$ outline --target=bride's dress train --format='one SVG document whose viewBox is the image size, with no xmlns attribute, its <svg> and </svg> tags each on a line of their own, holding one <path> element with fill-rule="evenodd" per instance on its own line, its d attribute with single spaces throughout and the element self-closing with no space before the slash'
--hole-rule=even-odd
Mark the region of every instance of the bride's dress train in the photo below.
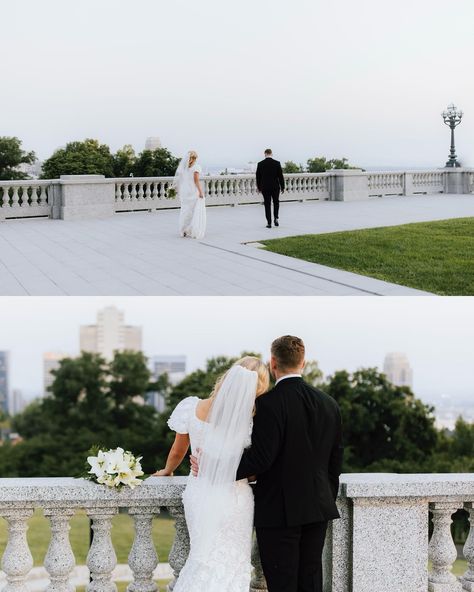
<svg viewBox="0 0 474 592">
<path fill-rule="evenodd" d="M 185 515 L 190 537 L 190 553 L 186 563 L 181 571 L 173 592 L 248 592 L 251 579 L 251 553 L 254 505 L 253 494 L 247 480 L 235 482 L 230 491 L 225 492 L 226 515 L 213 532 L 211 541 L 206 535 L 203 517 L 202 496 L 199 480 L 191 475 L 183 496 Z M 168 422 L 170 428 L 176 432 L 189 434 L 193 454 L 201 446 L 205 430 L 208 424 L 196 417 L 196 407 L 200 399 L 196 397 L 190 397 L 180 402 L 173 412 Z M 247 445 L 250 444 L 250 434 L 251 426 L 249 426 L 249 439 Z"/>
</svg>

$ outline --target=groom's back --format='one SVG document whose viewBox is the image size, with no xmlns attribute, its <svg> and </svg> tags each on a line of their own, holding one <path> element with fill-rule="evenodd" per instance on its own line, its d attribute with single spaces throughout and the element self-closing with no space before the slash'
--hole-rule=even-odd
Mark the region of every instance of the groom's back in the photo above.
<svg viewBox="0 0 474 592">
<path fill-rule="evenodd" d="M 289 526 L 329 520 L 338 517 L 335 501 L 337 494 L 342 461 L 341 422 L 338 405 L 331 397 L 307 384 L 302 378 L 285 378 L 272 390 L 258 399 L 257 414 L 262 420 L 266 414 L 271 414 L 276 422 L 281 435 L 281 442 L 275 461 L 267 471 L 259 475 L 255 491 L 256 499 L 256 526 Z"/>
<path fill-rule="evenodd" d="M 281 166 L 280 162 L 272 158 L 268 157 L 258 163 L 257 170 L 257 182 L 259 187 L 264 190 L 276 188 L 280 187 Z"/>
</svg>

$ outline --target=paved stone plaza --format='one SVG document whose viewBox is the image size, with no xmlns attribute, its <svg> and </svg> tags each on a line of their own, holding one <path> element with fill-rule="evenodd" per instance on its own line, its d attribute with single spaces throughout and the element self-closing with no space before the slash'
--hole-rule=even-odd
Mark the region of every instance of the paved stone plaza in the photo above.
<svg viewBox="0 0 474 592">
<path fill-rule="evenodd" d="M 67 221 L 40 219 L 6 221 L 0 224 L 0 295 L 374 295 L 423 295 L 423 292 L 267 252 L 251 244 L 267 238 L 385 226 L 414 222 L 474 216 L 474 195 L 427 195 L 421 196 L 376 198 L 364 201 L 350 202 L 321 201 L 282 204 L 279 228 L 265 229 L 263 206 L 247 205 L 208 208 L 208 229 L 206 238 L 201 241 L 179 238 L 176 233 L 178 210 L 159 211 L 154 213 L 121 213 L 103 220 Z"/>
</svg>

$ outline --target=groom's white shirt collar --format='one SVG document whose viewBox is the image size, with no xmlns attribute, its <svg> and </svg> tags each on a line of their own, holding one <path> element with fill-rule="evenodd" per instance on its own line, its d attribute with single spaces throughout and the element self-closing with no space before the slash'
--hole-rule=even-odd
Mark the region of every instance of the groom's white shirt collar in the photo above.
<svg viewBox="0 0 474 592">
<path fill-rule="evenodd" d="M 300 379 L 302 375 L 300 374 L 288 374 L 283 376 L 282 376 L 275 382 L 275 386 L 281 381 L 290 378 L 294 378 L 299 377 Z"/>
</svg>

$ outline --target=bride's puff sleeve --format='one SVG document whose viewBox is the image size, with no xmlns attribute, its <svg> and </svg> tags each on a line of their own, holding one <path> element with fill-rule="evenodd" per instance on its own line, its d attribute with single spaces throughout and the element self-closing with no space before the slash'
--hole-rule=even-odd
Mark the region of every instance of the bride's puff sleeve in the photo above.
<svg viewBox="0 0 474 592">
<path fill-rule="evenodd" d="M 189 421 L 190 415 L 196 404 L 195 397 L 189 397 L 184 399 L 176 406 L 167 422 L 170 429 L 179 434 L 189 434 Z"/>
</svg>

